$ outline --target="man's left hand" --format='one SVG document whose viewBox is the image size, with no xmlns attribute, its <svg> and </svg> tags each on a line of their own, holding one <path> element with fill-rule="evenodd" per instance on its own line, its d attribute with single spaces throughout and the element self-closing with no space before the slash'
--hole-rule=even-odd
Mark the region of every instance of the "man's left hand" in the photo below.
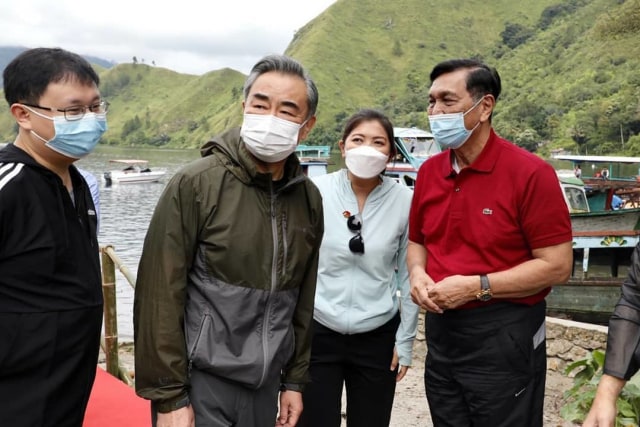
<svg viewBox="0 0 640 427">
<path fill-rule="evenodd" d="M 275 426 L 278 427 L 295 427 L 303 410 L 302 393 L 296 391 L 287 390 L 280 392 L 280 407 Z"/>
</svg>

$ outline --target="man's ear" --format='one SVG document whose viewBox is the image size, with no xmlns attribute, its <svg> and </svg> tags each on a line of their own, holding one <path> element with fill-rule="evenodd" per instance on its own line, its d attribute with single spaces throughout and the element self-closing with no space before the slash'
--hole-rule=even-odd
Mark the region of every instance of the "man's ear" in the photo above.
<svg viewBox="0 0 640 427">
<path fill-rule="evenodd" d="M 316 116 L 312 116 L 311 119 L 310 117 L 301 129 L 300 128 L 298 142 L 305 140 L 310 132 L 314 126 L 316 122 Z"/>
<path fill-rule="evenodd" d="M 10 111 L 17 123 L 20 127 L 26 130 L 32 130 L 31 119 L 31 112 L 26 109 L 23 105 L 18 103 L 15 103 L 10 106 Z"/>
<path fill-rule="evenodd" d="M 495 99 L 492 95 L 488 94 L 483 97 L 481 103 L 484 109 L 482 114 L 481 117 L 481 121 L 490 121 L 491 115 L 495 107 L 495 103 L 496 103 Z"/>
</svg>

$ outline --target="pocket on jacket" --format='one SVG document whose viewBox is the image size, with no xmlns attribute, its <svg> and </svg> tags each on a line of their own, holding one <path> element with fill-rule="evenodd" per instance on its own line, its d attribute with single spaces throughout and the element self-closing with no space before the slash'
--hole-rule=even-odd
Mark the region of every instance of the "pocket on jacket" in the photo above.
<svg viewBox="0 0 640 427">
<path fill-rule="evenodd" d="M 196 355 L 202 353 L 202 349 L 198 349 L 203 345 L 200 344 L 207 340 L 203 340 L 203 335 L 209 328 L 212 321 L 211 317 L 207 314 L 204 314 L 200 322 L 200 326 L 196 332 L 195 337 L 189 348 L 189 360 L 193 361 L 196 357 Z"/>
</svg>

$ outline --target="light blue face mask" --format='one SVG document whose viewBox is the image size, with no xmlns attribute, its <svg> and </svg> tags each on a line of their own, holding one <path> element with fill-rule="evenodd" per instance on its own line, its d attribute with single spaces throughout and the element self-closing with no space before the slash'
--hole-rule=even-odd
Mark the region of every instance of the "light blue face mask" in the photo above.
<svg viewBox="0 0 640 427">
<path fill-rule="evenodd" d="M 444 149 L 450 148 L 453 149 L 458 149 L 466 142 L 472 133 L 480 123 L 479 121 L 473 129 L 467 130 L 464 123 L 464 116 L 476 107 L 481 102 L 483 98 L 481 98 L 469 109 L 465 112 L 447 114 L 429 115 L 430 129 L 436 142 Z"/>
<path fill-rule="evenodd" d="M 80 120 L 69 121 L 63 116 L 50 117 L 37 112 L 25 106 L 30 111 L 39 116 L 53 121 L 54 125 L 55 133 L 54 137 L 50 140 L 45 139 L 32 130 L 31 133 L 39 139 L 43 141 L 47 147 L 65 156 L 76 159 L 79 159 L 86 156 L 95 148 L 103 134 L 107 130 L 106 113 L 94 113 L 88 112 Z"/>
</svg>

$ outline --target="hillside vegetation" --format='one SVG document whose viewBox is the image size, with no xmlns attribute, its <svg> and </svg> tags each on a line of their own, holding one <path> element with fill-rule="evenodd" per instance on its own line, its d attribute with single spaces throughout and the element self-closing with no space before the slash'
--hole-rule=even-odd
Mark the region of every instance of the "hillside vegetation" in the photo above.
<svg viewBox="0 0 640 427">
<path fill-rule="evenodd" d="M 308 68 L 320 91 L 318 123 L 307 142 L 332 145 L 336 143 L 345 118 L 362 106 L 380 108 L 389 114 L 396 126 L 416 126 L 428 129 L 426 110 L 429 72 L 437 62 L 454 57 L 474 57 L 496 67 L 502 76 L 503 92 L 494 117 L 494 125 L 499 133 L 520 145 L 544 155 L 556 147 L 582 153 L 640 155 L 640 0 L 535 0 L 524 2 L 505 0 L 453 0 L 446 2 L 427 0 L 367 1 L 339 0 L 323 13 L 297 31 L 285 53 L 297 58 Z M 216 70 L 201 76 L 186 75 L 142 64 L 122 64 L 100 72 L 104 96 L 110 101 L 109 128 L 103 142 L 109 144 L 178 147 L 198 147 L 214 134 L 241 123 L 242 85 L 246 76 L 231 69 Z M 11 140 L 16 132 L 4 103 L 0 108 L 0 140 Z"/>
</svg>

